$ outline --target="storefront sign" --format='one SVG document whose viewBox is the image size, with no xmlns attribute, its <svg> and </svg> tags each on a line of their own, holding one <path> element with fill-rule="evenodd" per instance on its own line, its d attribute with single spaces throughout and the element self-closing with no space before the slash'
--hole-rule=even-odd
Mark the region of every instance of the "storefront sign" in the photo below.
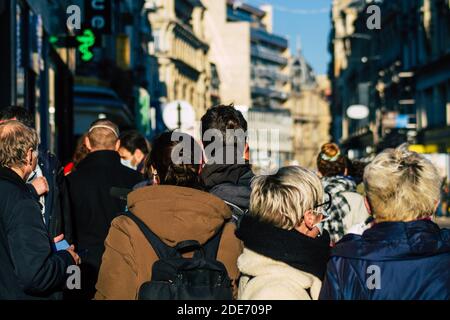
<svg viewBox="0 0 450 320">
<path fill-rule="evenodd" d="M 92 30 L 97 36 L 111 33 L 111 19 L 112 21 L 111 12 L 111 0 L 85 0 L 84 4 L 85 10 L 85 27 Z"/>
<path fill-rule="evenodd" d="M 95 38 L 96 40 L 94 33 L 89 29 L 85 29 L 82 35 L 76 37 L 76 38 L 79 43 L 80 44 L 78 48 L 81 54 L 81 59 L 86 62 L 91 61 L 94 56 L 92 51 L 92 47 L 93 47 L 95 43 Z"/>
</svg>

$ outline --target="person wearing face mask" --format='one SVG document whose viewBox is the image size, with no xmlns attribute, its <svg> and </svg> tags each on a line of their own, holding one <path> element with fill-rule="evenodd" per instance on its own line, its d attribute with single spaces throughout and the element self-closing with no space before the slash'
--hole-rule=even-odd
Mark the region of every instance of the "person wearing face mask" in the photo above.
<svg viewBox="0 0 450 320">
<path fill-rule="evenodd" d="M 73 245 L 64 250 L 58 251 L 51 246 L 52 240 L 49 236 L 41 216 L 41 211 L 38 204 L 25 182 L 36 168 L 38 155 L 38 136 L 36 131 L 17 121 L 9 121 L 0 125 L 0 285 L 0 299 L 28 300 L 41 299 L 61 299 L 68 275 L 67 270 L 69 266 L 81 263 Z"/>
<path fill-rule="evenodd" d="M 239 288 L 239 300 L 318 300 L 322 280 L 324 277 L 330 250 L 330 238 L 328 232 L 319 226 L 324 217 L 324 209 L 331 200 L 325 198 L 320 179 L 311 171 L 295 166 L 281 168 L 275 175 L 257 176 L 252 183 L 252 190 L 250 198 L 250 210 L 242 219 L 236 233 L 237 237 L 243 241 L 244 248 L 243 253 L 238 260 L 238 267 L 241 273 Z"/>
<path fill-rule="evenodd" d="M 38 160 L 36 168 L 27 181 L 27 185 L 37 201 L 39 201 L 43 220 L 51 237 L 62 237 L 69 242 L 73 242 L 72 235 L 72 224 L 69 205 L 68 202 L 67 185 L 65 184 L 63 168 L 59 162 L 56 156 L 42 146 L 39 146 L 38 155 Z M 35 128 L 34 114 L 21 106 L 9 106 L 0 110 L 0 123 L 5 121 L 16 120 L 30 128 Z"/>
<path fill-rule="evenodd" d="M 113 188 L 130 189 L 144 178 L 141 174 L 122 165 L 118 151 L 120 145 L 119 140 L 119 129 L 114 123 L 108 120 L 103 119 L 97 121 L 92 124 L 85 138 L 85 144 L 90 153 L 77 165 L 77 170 L 67 176 L 72 216 L 74 223 L 75 242 L 78 246 L 83 259 L 81 285 L 82 289 L 69 291 L 66 298 L 81 299 L 92 299 L 95 293 L 95 286 L 104 248 L 104 243 L 112 220 L 126 209 L 126 201 L 112 196 Z"/>
<path fill-rule="evenodd" d="M 145 160 L 148 154 L 148 144 L 144 136 L 134 129 L 129 131 L 123 132 L 120 136 L 120 146 L 118 151 L 120 155 L 121 159 L 121 163 L 125 166 L 142 173 L 144 173 L 145 164 Z"/>
</svg>

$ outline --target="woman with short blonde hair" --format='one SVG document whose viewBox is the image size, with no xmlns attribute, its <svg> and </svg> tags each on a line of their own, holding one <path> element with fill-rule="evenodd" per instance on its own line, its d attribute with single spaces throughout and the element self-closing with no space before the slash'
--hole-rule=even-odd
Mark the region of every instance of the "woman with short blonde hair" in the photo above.
<svg viewBox="0 0 450 320">
<path fill-rule="evenodd" d="M 309 210 L 314 213 L 313 207 L 323 199 L 324 193 L 320 179 L 313 173 L 300 167 L 292 166 L 290 167 L 282 168 L 277 175 L 262 176 L 256 177 L 252 183 L 252 190 L 250 202 L 250 213 L 257 217 L 262 221 L 273 224 L 275 226 L 283 229 L 290 230 L 301 225 L 304 213 Z"/>
<path fill-rule="evenodd" d="M 431 219 L 436 210 L 439 200 L 440 177 L 434 165 L 422 155 L 409 151 L 405 144 L 396 149 L 389 149 L 379 155 L 365 168 L 364 181 L 367 193 L 367 204 L 375 218 L 375 225 L 360 235 L 345 236 L 334 248 L 320 296 L 321 299 L 343 299 L 350 300 L 357 299 L 384 300 L 388 299 L 411 300 L 450 300 L 450 229 L 441 229 Z"/>
<path fill-rule="evenodd" d="M 317 299 L 329 254 L 329 237 L 326 231 L 322 234 L 317 226 L 322 218 L 324 204 L 324 192 L 320 180 L 313 172 L 299 167 L 292 166 L 282 168 L 274 175 L 257 177 L 253 180 L 249 214 L 243 217 L 237 231 L 237 236 L 243 241 L 244 251 L 238 260 L 238 266 L 242 274 L 239 289 L 239 298 L 244 300 L 267 299 L 297 299 L 302 300 Z"/>
<path fill-rule="evenodd" d="M 414 152 L 408 151 L 406 147 L 402 146 L 401 148 L 389 150 L 381 154 L 370 164 L 365 168 L 364 179 L 365 187 L 368 199 L 374 216 L 377 222 L 390 221 L 410 221 L 430 217 L 436 210 L 440 196 L 440 191 L 441 179 L 435 166 L 426 158 Z"/>
</svg>

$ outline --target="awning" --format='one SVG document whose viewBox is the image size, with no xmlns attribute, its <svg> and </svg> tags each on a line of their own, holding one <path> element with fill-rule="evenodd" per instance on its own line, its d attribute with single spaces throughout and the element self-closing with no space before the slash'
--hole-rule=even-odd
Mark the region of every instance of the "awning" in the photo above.
<svg viewBox="0 0 450 320">
<path fill-rule="evenodd" d="M 112 89 L 103 87 L 89 86 L 75 86 L 74 91 L 74 130 L 76 135 L 80 135 L 86 132 L 89 128 L 92 122 L 101 118 L 106 118 L 122 128 L 130 128 L 134 126 L 134 117 L 127 106 L 117 95 Z"/>
</svg>

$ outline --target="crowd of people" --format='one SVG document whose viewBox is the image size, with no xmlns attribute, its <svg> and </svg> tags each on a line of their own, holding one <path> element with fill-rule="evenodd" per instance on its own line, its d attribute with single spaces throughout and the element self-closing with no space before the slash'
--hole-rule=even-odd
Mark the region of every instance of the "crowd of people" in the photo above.
<svg viewBox="0 0 450 320">
<path fill-rule="evenodd" d="M 164 132 L 150 143 L 136 131 L 121 132 L 113 122 L 105 119 L 97 120 L 79 140 L 72 161 L 63 167 L 50 152 L 40 147 L 32 116 L 22 107 L 7 107 L 0 112 L 0 299 L 92 299 L 101 300 L 234 298 L 243 300 L 390 299 L 450 299 L 450 230 L 440 228 L 432 221 L 440 204 L 442 188 L 438 171 L 424 156 L 409 151 L 406 145 L 383 151 L 370 163 L 350 161 L 334 142 L 323 145 L 317 157 L 317 172 L 297 166 L 287 166 L 270 175 L 255 175 L 249 162 L 249 147 L 224 138 L 219 144 L 206 138 L 199 141 L 186 134 Z M 242 114 L 231 105 L 219 105 L 209 109 L 201 119 L 202 135 L 212 129 L 226 137 L 228 129 L 247 131 L 247 123 Z M 226 154 L 230 149 L 244 161 L 217 161 L 206 158 L 203 150 L 213 143 L 216 155 Z M 70 266 L 79 266 L 81 286 L 74 288 L 67 285 Z"/>
</svg>

